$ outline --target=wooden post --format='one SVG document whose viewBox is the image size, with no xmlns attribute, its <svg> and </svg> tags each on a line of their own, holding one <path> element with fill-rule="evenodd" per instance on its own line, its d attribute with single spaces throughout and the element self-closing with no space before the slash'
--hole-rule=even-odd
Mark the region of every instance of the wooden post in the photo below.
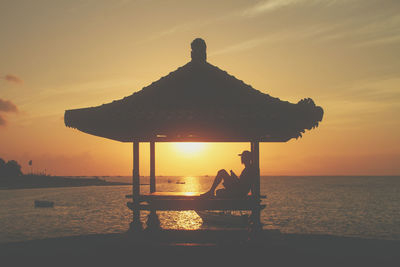
<svg viewBox="0 0 400 267">
<path fill-rule="evenodd" d="M 156 190 L 155 170 L 155 143 L 154 141 L 150 141 L 150 193 L 154 193 Z"/>
<path fill-rule="evenodd" d="M 154 193 L 156 190 L 155 169 L 155 143 L 154 141 L 150 141 L 150 193 Z M 157 215 L 156 209 L 152 208 L 149 215 L 148 214 L 147 225 L 147 229 L 151 231 L 152 231 L 160 230 L 160 222 Z"/>
<path fill-rule="evenodd" d="M 257 192 L 254 192 L 259 199 L 260 195 L 260 172 L 259 153 L 259 143 L 257 140 L 256 142 L 252 142 L 252 148 L 251 146 L 252 152 L 251 150 L 253 157 L 253 165 L 257 172 L 257 176 L 255 186 L 255 191 Z"/>
<path fill-rule="evenodd" d="M 256 170 L 256 176 L 257 176 L 255 181 L 254 192 L 252 192 L 254 195 L 255 199 L 257 203 L 260 203 L 260 172 L 259 151 L 259 141 L 255 141 L 251 143 L 251 150 L 253 158 L 253 165 Z M 259 206 L 252 211 L 253 223 L 253 230 L 257 231 L 261 229 L 260 210 Z"/>
<path fill-rule="evenodd" d="M 134 140 L 133 145 L 133 167 L 132 184 L 133 206 L 133 220 L 131 224 L 131 230 L 140 230 L 142 229 L 142 225 L 140 221 L 140 183 L 139 162 L 139 142 L 136 140 Z"/>
</svg>

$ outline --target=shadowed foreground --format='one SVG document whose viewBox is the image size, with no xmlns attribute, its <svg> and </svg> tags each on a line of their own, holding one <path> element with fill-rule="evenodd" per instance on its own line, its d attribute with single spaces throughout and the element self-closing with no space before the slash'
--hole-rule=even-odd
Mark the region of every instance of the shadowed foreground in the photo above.
<svg viewBox="0 0 400 267">
<path fill-rule="evenodd" d="M 247 233 L 243 231 L 229 230 L 225 231 L 209 230 L 186 231 L 167 230 L 157 233 L 157 238 L 148 233 L 140 235 L 118 234 L 89 235 L 0 244 L 0 256 L 3 263 L 11 264 L 26 263 L 67 265 L 75 263 L 79 266 L 84 264 L 117 265 L 115 266 L 158 263 L 181 264 L 188 266 L 201 264 L 213 266 L 217 261 L 226 264 L 240 265 L 257 264 L 264 266 L 271 264 L 302 266 L 308 265 L 323 266 L 341 266 L 345 265 L 364 266 L 397 266 L 400 262 L 400 241 L 376 240 L 368 239 L 315 235 L 281 234 L 277 232 L 265 231 L 259 235 L 258 241 L 250 242 L 246 240 Z"/>
</svg>

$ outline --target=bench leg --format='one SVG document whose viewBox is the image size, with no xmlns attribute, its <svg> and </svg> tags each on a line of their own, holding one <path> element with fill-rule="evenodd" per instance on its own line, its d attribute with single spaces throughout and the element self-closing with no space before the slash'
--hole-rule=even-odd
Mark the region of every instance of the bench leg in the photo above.
<svg viewBox="0 0 400 267">
<path fill-rule="evenodd" d="M 129 230 L 128 231 L 133 233 L 140 232 L 144 229 L 143 228 L 141 222 L 139 220 L 135 220 L 131 222 L 129 226 Z"/>
<path fill-rule="evenodd" d="M 250 224 L 248 229 L 249 231 L 249 240 L 252 241 L 257 241 L 260 237 L 261 236 L 260 234 L 262 231 L 262 224 L 260 218 L 260 209 L 256 208 L 258 209 L 253 209 L 250 216 Z"/>
<path fill-rule="evenodd" d="M 152 231 L 157 230 L 161 230 L 160 223 L 158 216 L 156 212 L 157 211 L 153 209 L 150 211 L 150 215 L 149 213 L 146 224 L 147 225 L 147 229 Z"/>
<path fill-rule="evenodd" d="M 142 224 L 140 220 L 140 211 L 139 207 L 135 206 L 133 206 L 133 216 L 131 224 L 130 222 L 129 232 L 135 233 L 137 232 L 141 232 L 143 229 Z"/>
</svg>

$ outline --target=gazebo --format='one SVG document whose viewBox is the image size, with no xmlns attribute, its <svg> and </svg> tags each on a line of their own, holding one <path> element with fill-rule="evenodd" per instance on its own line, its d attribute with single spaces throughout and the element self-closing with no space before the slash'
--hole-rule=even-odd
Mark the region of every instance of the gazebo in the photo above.
<svg viewBox="0 0 400 267">
<path fill-rule="evenodd" d="M 323 116 L 323 109 L 315 105 L 311 98 L 303 99 L 296 104 L 287 102 L 263 93 L 206 61 L 206 44 L 203 39 L 197 38 L 191 44 L 191 61 L 166 76 L 125 98 L 95 107 L 66 110 L 64 118 L 66 126 L 74 128 L 86 133 L 123 142 L 133 142 L 133 182 L 132 193 L 133 201 L 130 206 L 133 211 L 133 228 L 141 228 L 140 217 L 140 210 L 150 210 L 153 216 L 156 210 L 218 209 L 252 209 L 253 217 L 260 222 L 260 197 L 259 142 L 286 142 L 291 139 L 301 137 L 304 132 L 318 126 Z M 250 142 L 254 165 L 258 171 L 256 189 L 252 196 L 244 200 L 200 199 L 195 196 L 182 196 L 178 194 L 157 194 L 156 189 L 155 164 L 155 142 Z M 140 195 L 139 152 L 140 142 L 150 142 L 150 195 Z"/>
</svg>

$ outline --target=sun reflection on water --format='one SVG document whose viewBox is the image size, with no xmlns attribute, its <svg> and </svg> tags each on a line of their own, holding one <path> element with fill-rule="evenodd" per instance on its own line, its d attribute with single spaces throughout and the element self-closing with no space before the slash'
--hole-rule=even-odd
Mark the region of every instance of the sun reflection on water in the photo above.
<svg viewBox="0 0 400 267">
<path fill-rule="evenodd" d="M 197 192 L 201 192 L 201 186 L 198 177 L 188 176 L 187 175 L 184 179 L 185 183 L 182 191 L 185 192 L 185 195 L 189 195 L 188 196 L 197 194 L 195 193 Z"/>
<path fill-rule="evenodd" d="M 175 223 L 177 228 L 179 229 L 192 230 L 198 229 L 202 226 L 202 221 L 195 211 L 180 211 L 175 213 Z"/>
<path fill-rule="evenodd" d="M 202 225 L 202 220 L 199 216 L 195 211 L 189 210 L 191 211 L 168 211 L 160 212 L 159 216 L 161 223 L 161 227 L 167 229 L 175 229 L 194 230 L 199 229 Z M 202 187 L 201 181 L 199 181 L 199 177 L 189 176 L 185 176 L 187 177 L 182 177 L 181 182 L 178 186 L 180 192 L 187 196 L 192 196 L 197 195 L 203 190 Z"/>
<path fill-rule="evenodd" d="M 195 211 L 163 211 L 157 213 L 159 217 L 161 226 L 164 229 L 170 229 L 191 230 L 195 230 L 200 229 L 203 223 L 202 220 Z"/>
</svg>

